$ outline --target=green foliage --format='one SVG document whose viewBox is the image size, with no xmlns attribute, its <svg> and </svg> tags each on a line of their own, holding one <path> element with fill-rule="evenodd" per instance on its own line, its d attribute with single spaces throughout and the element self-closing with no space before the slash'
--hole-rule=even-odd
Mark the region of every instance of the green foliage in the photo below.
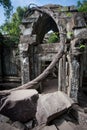
<svg viewBox="0 0 87 130">
<path fill-rule="evenodd" d="M 86 45 L 82 44 L 81 43 L 79 48 L 81 49 L 85 49 L 86 47 Z"/>
<path fill-rule="evenodd" d="M 5 15 L 6 15 L 8 19 L 9 17 L 11 12 L 13 8 L 13 7 L 10 0 L 0 0 L 0 7 L 2 5 L 3 6 L 5 11 Z"/>
<path fill-rule="evenodd" d="M 48 43 L 55 43 L 59 40 L 58 33 L 59 32 L 54 32 L 56 33 L 51 33 L 48 40 Z"/>
<path fill-rule="evenodd" d="M 6 34 L 9 35 L 10 39 L 15 42 L 18 43 L 19 41 L 20 31 L 19 26 L 22 20 L 24 12 L 25 12 L 26 8 L 24 7 L 25 8 L 18 7 L 15 13 L 13 14 L 11 19 L 7 21 L 4 25 L 0 27 L 2 34 Z"/>
<path fill-rule="evenodd" d="M 72 39 L 73 35 L 74 35 L 72 31 L 71 32 L 67 32 L 67 37 L 68 39 Z"/>
<path fill-rule="evenodd" d="M 67 12 L 66 16 L 68 17 L 72 17 L 72 13 L 71 12 Z"/>
<path fill-rule="evenodd" d="M 87 0 L 83 0 L 82 2 L 80 1 L 78 1 L 77 8 L 78 6 L 78 11 L 81 12 L 87 12 Z"/>
</svg>

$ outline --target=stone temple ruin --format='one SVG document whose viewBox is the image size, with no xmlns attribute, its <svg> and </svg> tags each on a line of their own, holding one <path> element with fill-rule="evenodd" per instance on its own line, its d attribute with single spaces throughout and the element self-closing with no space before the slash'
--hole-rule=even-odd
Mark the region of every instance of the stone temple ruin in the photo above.
<svg viewBox="0 0 87 130">
<path fill-rule="evenodd" d="M 35 78 L 40 74 L 42 73 L 42 72 L 51 62 L 60 49 L 60 44 L 64 43 L 64 51 L 62 56 L 59 61 L 60 62 L 57 62 L 54 68 L 51 72 L 46 79 L 47 80 L 51 75 L 51 79 L 49 80 L 50 84 L 53 80 L 56 84 L 58 90 L 64 91 L 66 93 L 72 98 L 77 101 L 78 93 L 78 91 L 85 89 L 87 89 L 85 87 L 87 79 L 87 46 L 86 48 L 87 42 L 87 17 L 85 13 L 77 12 L 77 10 L 73 7 L 63 7 L 56 5 L 46 5 L 46 6 L 29 8 L 25 15 L 21 26 L 20 25 L 21 30 L 21 34 L 19 48 L 20 52 L 21 68 L 21 78 L 22 84 L 26 83 Z M 58 32 L 59 36 L 59 41 L 55 43 L 47 44 L 45 38 L 47 34 L 49 31 Z M 43 82 L 42 80 L 39 87 L 43 87 Z M 81 45 L 83 46 L 85 47 L 81 47 Z M 52 75 L 55 74 L 55 76 Z"/>
<path fill-rule="evenodd" d="M 87 13 L 78 12 L 76 8 L 72 6 L 70 7 L 64 7 L 57 5 L 47 5 L 39 7 L 35 5 L 31 6 L 31 4 L 28 9 L 24 15 L 24 17 L 20 26 L 21 32 L 20 38 L 20 42 L 18 46 L 19 50 L 19 55 L 20 63 L 15 56 L 16 61 L 16 65 L 11 65 L 9 69 L 10 74 L 6 73 L 7 75 L 7 79 L 10 83 L 11 80 L 17 83 L 23 85 L 11 90 L 17 90 L 19 91 L 17 92 L 9 90 L 7 91 L 0 91 L 0 94 L 5 94 L 11 92 L 11 95 L 6 98 L 8 98 L 1 106 L 0 111 L 11 118 L 17 119 L 22 122 L 26 122 L 34 117 L 36 112 L 36 118 L 39 124 L 44 122 L 48 125 L 50 121 L 52 121 L 57 116 L 61 115 L 66 109 L 73 105 L 73 101 L 80 104 L 79 105 L 83 107 L 87 107 L 87 102 L 86 98 L 87 94 Z M 28 109 L 27 113 L 28 114 L 24 113 L 26 108 L 22 107 L 21 114 L 17 106 L 13 105 L 16 100 L 16 94 L 20 95 L 17 100 L 23 97 L 23 92 L 25 92 L 26 100 L 22 99 L 23 100 L 23 104 L 19 103 L 20 104 L 19 109 L 24 105 L 24 102 L 26 107 L 28 107 L 28 103 L 34 102 L 34 109 L 32 104 L 30 109 L 29 107 Z M 87 130 L 87 115 L 83 116 L 79 111 L 78 116 L 75 112 L 74 115 L 80 121 L 80 125 L 83 121 L 83 125 L 85 124 Z M 57 33 L 58 37 L 58 41 L 55 43 L 47 43 L 48 39 L 51 32 Z M 32 92 L 28 92 L 25 90 L 18 90 L 25 88 L 34 88 L 44 94 L 40 98 L 35 90 L 31 90 Z M 46 128 L 36 128 L 31 130 L 43 130 L 47 129 L 51 130 L 57 130 L 55 126 L 46 126 Z M 2 85 L 5 78 L 5 72 L 0 71 L 0 74 Z M 15 50 L 11 48 L 11 53 L 9 53 L 9 58 L 11 55 L 10 61 L 12 57 L 14 57 Z M 33 91 L 34 96 L 27 97 L 27 93 L 32 93 Z M 36 111 L 36 101 L 39 97 L 37 108 L 37 114 Z M 58 130 L 66 130 L 62 129 L 61 125 L 58 125 Z M 67 94 L 69 97 L 67 97 L 60 92 L 61 91 Z M 45 91 L 47 93 L 52 91 L 53 93 L 45 95 Z M 19 113 L 17 115 L 12 112 L 14 110 Z M 66 126 L 67 123 L 64 121 L 62 124 Z M 76 130 L 77 128 L 82 130 L 81 127 L 76 126 Z M 58 91 L 59 93 L 58 95 L 53 91 Z M 52 106 L 52 102 L 55 102 L 53 108 Z M 12 72 L 15 67 L 15 74 Z M 4 55 L 3 59 L 8 59 Z M 11 110 L 9 110 L 15 106 L 17 107 Z M 56 119 L 53 124 L 57 123 Z M 17 70 L 17 66 L 19 67 L 19 71 Z M 29 97 L 29 102 L 26 101 Z M 0 56 L 0 63 L 2 62 Z M 68 99 L 70 97 L 74 100 Z M 33 111 L 31 116 L 31 109 Z M 9 115 L 12 113 L 13 117 Z M 3 55 L 5 51 L 6 52 L 4 48 Z M 50 113 L 50 107 L 52 113 Z M 74 128 L 69 130 L 75 130 Z M 6 60 L 4 60 L 4 65 L 5 63 Z M 0 70 L 2 66 L 0 65 Z M 5 100 L 3 98 L 2 102 Z M 63 102 L 65 98 L 65 103 Z M 44 104 L 47 102 L 49 104 Z M 72 127 L 67 127 L 68 129 Z M 10 75 L 10 79 L 8 78 Z M 87 108 L 85 111 L 87 112 Z"/>
</svg>

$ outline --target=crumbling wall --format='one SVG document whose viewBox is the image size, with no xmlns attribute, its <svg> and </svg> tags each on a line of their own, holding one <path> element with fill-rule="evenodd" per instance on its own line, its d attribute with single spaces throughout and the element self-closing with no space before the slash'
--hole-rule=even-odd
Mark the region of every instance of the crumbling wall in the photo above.
<svg viewBox="0 0 87 130">
<path fill-rule="evenodd" d="M 86 40 L 87 35 L 86 22 L 84 16 L 86 14 L 77 11 L 74 7 L 63 7 L 56 5 L 46 5 L 48 6 L 37 7 L 33 7 L 28 9 L 23 20 L 23 24 L 19 27 L 21 27 L 21 32 L 22 34 L 20 40 L 20 45 L 18 46 L 22 46 L 22 53 L 27 53 L 27 55 L 22 56 L 21 61 L 22 75 L 22 79 L 23 83 L 25 83 L 29 81 L 36 76 L 37 76 L 37 71 L 41 72 L 40 71 L 40 68 L 41 67 L 37 67 L 37 61 L 39 62 L 39 66 L 42 59 L 43 61 L 44 55 L 43 50 L 39 49 L 38 44 L 43 44 L 43 40 L 45 35 L 48 31 L 53 30 L 55 33 L 56 31 L 59 33 L 60 41 L 59 43 L 64 45 L 64 53 L 63 57 L 59 60 L 58 65 L 58 90 L 64 91 L 66 93 L 76 101 L 77 101 L 78 91 L 79 91 L 79 87 L 82 87 L 81 83 L 82 81 L 83 76 L 82 64 L 83 60 L 82 55 L 86 56 L 84 52 L 86 51 Z M 45 57 L 45 58 L 50 57 L 48 53 Z M 51 51 L 50 55 L 56 51 Z M 35 47 L 37 51 L 38 49 L 38 56 L 36 50 L 35 52 Z M 46 49 L 45 45 L 41 45 L 44 46 L 44 50 Z M 57 53 L 59 50 L 59 44 L 58 46 Z M 85 46 L 81 48 L 81 44 Z M 51 48 L 51 44 L 50 47 L 48 48 Z M 54 46 L 56 45 L 55 43 Z"/>
</svg>

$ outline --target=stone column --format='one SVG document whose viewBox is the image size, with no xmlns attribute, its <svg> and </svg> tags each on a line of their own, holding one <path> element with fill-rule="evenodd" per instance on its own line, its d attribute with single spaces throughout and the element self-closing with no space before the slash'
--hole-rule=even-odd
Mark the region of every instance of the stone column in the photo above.
<svg viewBox="0 0 87 130">
<path fill-rule="evenodd" d="M 59 61 L 58 74 L 58 91 L 62 91 L 62 63 L 63 65 L 62 61 L 62 57 Z"/>
<path fill-rule="evenodd" d="M 66 93 L 67 88 L 66 87 L 66 55 L 63 55 L 62 60 L 63 58 L 63 63 L 62 76 L 62 91 Z"/>
<path fill-rule="evenodd" d="M 29 55 L 28 57 L 29 53 L 28 55 L 28 49 L 29 45 L 26 43 L 22 43 L 20 44 L 19 45 L 20 56 L 21 68 L 21 80 L 22 84 L 24 84 L 30 81 L 30 77 L 29 64 Z"/>
<path fill-rule="evenodd" d="M 79 62 L 74 58 L 72 62 L 72 80 L 70 81 L 72 81 L 71 94 L 70 93 L 71 98 L 75 99 L 73 100 L 77 102 L 78 96 L 79 82 Z"/>
<path fill-rule="evenodd" d="M 78 96 L 79 82 L 79 67 L 80 67 L 79 63 L 76 59 L 76 57 L 73 57 L 73 58 L 69 56 L 68 58 L 69 62 L 70 73 L 69 76 L 69 89 L 68 94 L 76 103 L 78 100 Z"/>
</svg>

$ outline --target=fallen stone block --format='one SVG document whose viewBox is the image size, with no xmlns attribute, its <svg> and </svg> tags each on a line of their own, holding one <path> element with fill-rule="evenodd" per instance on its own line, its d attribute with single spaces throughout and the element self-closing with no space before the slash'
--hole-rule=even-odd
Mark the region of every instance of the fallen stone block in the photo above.
<svg viewBox="0 0 87 130">
<path fill-rule="evenodd" d="M 43 95 L 40 96 L 38 100 L 37 110 L 36 117 L 37 121 L 39 125 L 43 124 L 47 124 L 48 123 L 52 120 L 61 115 L 70 107 L 71 107 L 71 106 L 74 102 L 73 100 L 68 97 L 65 93 L 59 91 L 57 92 L 51 93 Z"/>
<path fill-rule="evenodd" d="M 15 121 L 26 122 L 35 117 L 37 104 L 37 100 L 39 96 L 37 91 L 33 89 L 29 89 L 31 90 L 22 90 L 12 91 L 11 93 L 4 102 L 1 108 L 0 109 L 0 113 L 1 113 L 9 117 L 10 117 L 11 120 Z"/>
</svg>

